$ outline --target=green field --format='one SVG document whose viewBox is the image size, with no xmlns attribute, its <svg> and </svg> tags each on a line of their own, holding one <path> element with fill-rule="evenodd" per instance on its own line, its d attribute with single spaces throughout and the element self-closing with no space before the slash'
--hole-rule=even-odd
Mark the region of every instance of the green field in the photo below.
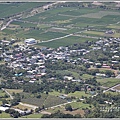
<svg viewBox="0 0 120 120">
<path fill-rule="evenodd" d="M 29 104 L 36 105 L 36 106 L 40 106 L 40 108 L 43 104 L 45 107 L 49 107 L 53 106 L 67 102 L 67 101 L 60 98 L 54 95 L 51 95 L 41 94 L 41 98 L 37 99 L 39 98 L 34 97 L 34 95 L 31 96 L 30 94 L 27 94 L 26 98 L 22 99 L 22 102 Z"/>
<path fill-rule="evenodd" d="M 40 43 L 37 45 L 44 46 L 53 48 L 57 48 L 61 46 L 66 46 L 73 45 L 74 44 L 83 42 L 88 41 L 94 41 L 97 39 L 87 38 L 83 38 L 76 36 L 69 36 L 69 37 L 57 40 L 49 42 L 44 43 Z"/>
<path fill-rule="evenodd" d="M 69 93 L 68 96 L 74 96 L 80 98 L 83 96 L 86 97 L 90 97 L 90 94 L 85 94 L 85 92 L 83 91 L 76 91 L 73 93 Z"/>
<path fill-rule="evenodd" d="M 31 2 L 27 3 L 24 3 L 20 2 L 22 3 L 17 4 L 19 3 L 13 3 L 15 4 L 10 3 L 6 4 L 2 3 L 4 4 L 0 4 L 0 17 L 4 17 L 12 15 L 18 13 L 28 10 L 29 10 L 35 7 L 45 5 L 43 4 L 47 4 L 43 2 L 37 3 L 38 2 L 33 2 L 29 3 Z"/>
<path fill-rule="evenodd" d="M 105 87 L 111 87 L 115 85 L 120 84 L 120 79 L 112 78 L 106 78 L 104 79 L 98 79 L 97 82 L 100 82 L 101 85 Z"/>
<path fill-rule="evenodd" d="M 6 89 L 11 95 L 14 91 L 14 93 L 20 93 L 24 91 L 21 89 Z"/>
<path fill-rule="evenodd" d="M 89 108 L 90 105 L 89 104 L 85 104 L 81 102 L 74 102 L 69 104 L 73 107 L 71 108 L 79 108 L 80 109 L 85 108 Z"/>
<path fill-rule="evenodd" d="M 4 112 L 3 111 L 1 115 L 0 113 L 0 118 L 13 118 L 9 116 L 11 115 L 9 114 Z"/>
<path fill-rule="evenodd" d="M 57 91 L 52 90 L 54 91 L 50 92 L 49 91 L 49 95 L 58 96 L 62 94 L 64 94 Z"/>
<path fill-rule="evenodd" d="M 120 13 L 118 12 L 104 11 L 98 11 L 100 12 L 86 14 L 85 15 L 81 15 L 81 17 L 94 18 L 101 18 L 108 15 L 120 15 Z"/>
<path fill-rule="evenodd" d="M 80 77 L 84 79 L 89 79 L 95 77 L 93 76 L 88 74 L 84 74 Z"/>
</svg>

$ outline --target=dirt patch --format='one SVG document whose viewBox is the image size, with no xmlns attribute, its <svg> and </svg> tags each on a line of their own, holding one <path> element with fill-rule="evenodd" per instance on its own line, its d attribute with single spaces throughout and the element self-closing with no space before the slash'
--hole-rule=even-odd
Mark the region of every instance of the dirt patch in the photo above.
<svg viewBox="0 0 120 120">
<path fill-rule="evenodd" d="M 115 88 L 113 89 L 120 90 L 120 85 L 116 87 L 113 87 Z"/>
<path fill-rule="evenodd" d="M 47 114 L 51 115 L 51 113 L 46 111 L 42 111 L 41 114 Z"/>
<path fill-rule="evenodd" d="M 104 4 L 96 1 L 91 4 L 95 5 L 104 5 Z"/>
</svg>

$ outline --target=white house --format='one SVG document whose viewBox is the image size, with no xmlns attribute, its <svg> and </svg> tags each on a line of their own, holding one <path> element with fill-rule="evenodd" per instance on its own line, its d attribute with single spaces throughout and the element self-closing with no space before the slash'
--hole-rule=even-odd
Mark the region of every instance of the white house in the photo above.
<svg viewBox="0 0 120 120">
<path fill-rule="evenodd" d="M 25 44 L 35 44 L 36 42 L 37 41 L 33 38 L 28 38 L 30 39 L 26 39 L 25 42 L 24 40 Z"/>
</svg>

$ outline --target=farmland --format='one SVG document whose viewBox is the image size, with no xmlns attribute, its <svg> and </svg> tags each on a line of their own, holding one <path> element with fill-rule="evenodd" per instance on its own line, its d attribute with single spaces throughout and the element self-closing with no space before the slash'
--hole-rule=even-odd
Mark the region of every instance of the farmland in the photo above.
<svg viewBox="0 0 120 120">
<path fill-rule="evenodd" d="M 40 99 L 33 97 L 29 94 L 28 93 L 28 97 L 26 94 L 26 98 L 22 99 L 22 102 L 34 105 L 42 107 L 40 106 L 44 105 L 45 107 L 49 107 L 64 103 L 67 101 L 65 100 L 63 100 L 55 96 L 51 95 L 41 94 L 41 98 Z"/>
<path fill-rule="evenodd" d="M 44 41 L 48 41 L 48 40 L 57 38 L 62 37 L 69 34 L 73 34 L 77 32 L 80 32 L 80 30 L 85 30 L 87 26 L 88 27 L 89 27 L 97 30 L 93 31 L 93 30 L 81 32 L 80 35 L 87 35 L 101 37 L 105 37 L 109 36 L 114 37 L 119 37 L 119 32 L 114 32 L 116 33 L 112 35 L 108 35 L 103 32 L 98 31 L 101 29 L 105 30 L 114 28 L 119 29 L 116 27 L 116 23 L 119 22 L 120 16 L 120 12 L 117 10 L 105 10 L 101 8 L 91 8 L 73 7 L 54 7 L 48 10 L 43 10 L 40 12 L 31 16 L 26 18 L 22 18 L 18 21 L 13 21 L 7 28 L 7 29 L 2 31 L 2 33 L 1 37 L 5 35 L 6 33 L 9 37 L 7 39 L 10 37 L 23 39 L 32 37 L 38 40 L 38 44 L 40 46 L 44 46 L 49 47 L 56 48 L 60 46 L 66 46 L 74 44 L 88 40 L 86 37 L 80 38 L 77 36 L 71 36 L 54 41 L 43 43 L 39 43 L 39 42 Z M 5 4 L 3 5 L 11 7 L 6 9 L 14 8 L 14 12 L 17 7 L 17 5 L 19 9 L 17 11 L 21 11 L 25 9 L 25 7 L 29 7 L 29 9 L 35 7 L 45 5 L 45 3 L 38 4 L 36 3 L 30 3 L 28 4 L 24 3 L 20 3 L 19 5 L 17 4 L 12 5 Z M 60 29 L 52 29 L 54 28 L 62 28 Z M 62 30 L 63 27 L 63 29 L 65 28 L 67 30 Z M 10 27 L 12 25 L 15 27 Z M 16 27 L 13 25 L 17 25 Z"/>
<path fill-rule="evenodd" d="M 99 79 L 96 81 L 100 82 L 101 85 L 105 87 L 111 87 L 120 83 L 120 80 L 115 78 L 106 78 L 102 79 Z"/>
<path fill-rule="evenodd" d="M 0 113 L 0 117 L 10 117 L 9 114 L 13 117 L 32 118 L 48 117 L 57 117 L 75 115 L 75 117 L 80 117 L 79 115 L 90 118 L 95 117 L 119 117 L 118 113 L 106 112 L 105 114 L 101 112 L 99 106 L 108 106 L 109 102 L 114 107 L 119 105 L 120 79 L 119 80 L 120 74 L 120 27 L 119 29 L 120 21 L 120 9 L 116 7 L 117 3 L 101 4 L 103 3 L 95 2 L 91 3 L 87 2 L 43 2 L 37 3 L 31 2 L 27 3 L 23 2 L 8 2 L 0 4 L 0 25 L 1 29 L 0 34 L 0 101 L 1 109 L 6 106 L 15 109 L 11 112 L 10 110 Z M 64 112 L 63 116 L 60 112 Z M 24 112 L 24 117 L 22 112 Z M 48 115 L 52 114 L 52 116 Z"/>
</svg>

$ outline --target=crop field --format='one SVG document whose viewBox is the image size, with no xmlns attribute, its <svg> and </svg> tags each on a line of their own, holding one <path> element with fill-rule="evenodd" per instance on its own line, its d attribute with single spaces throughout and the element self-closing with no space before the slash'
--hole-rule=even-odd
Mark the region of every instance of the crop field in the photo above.
<svg viewBox="0 0 120 120">
<path fill-rule="evenodd" d="M 12 4 L 11 3 L 5 4 L 0 4 L 0 9 L 1 13 L 0 11 L 0 17 L 4 17 L 14 14 L 19 13 L 24 11 L 29 10 L 32 8 L 46 4 L 47 3 L 42 3 L 42 2 L 38 4 L 37 2 L 32 2 L 34 3 L 18 3 L 20 4 L 16 3 Z"/>
<path fill-rule="evenodd" d="M 39 43 L 40 46 L 43 46 L 55 48 L 62 46 L 66 46 L 74 44 L 83 42 L 88 41 L 94 41 L 97 39 L 88 38 L 84 38 L 76 36 L 69 36 L 69 37 L 57 40 L 44 43 Z"/>
<path fill-rule="evenodd" d="M 64 12 L 63 11 L 61 15 L 68 15 L 76 17 L 80 17 L 78 16 L 82 17 L 79 15 L 82 15 L 90 13 L 95 13 L 101 9 L 92 9 L 86 8 L 88 9 L 82 8 L 79 9 L 71 10 Z"/>
<path fill-rule="evenodd" d="M 38 98 L 40 99 L 31 96 L 29 95 L 25 97 L 27 98 L 22 99 L 22 102 L 33 105 L 40 106 L 40 108 L 43 104 L 45 107 L 49 107 L 53 106 L 67 102 L 67 101 L 55 96 L 51 95 L 41 94 L 41 98 Z"/>
<path fill-rule="evenodd" d="M 1 32 L 1 34 L 0 38 L 2 38 L 2 39 L 7 35 L 6 39 L 13 38 L 19 38 L 23 39 L 30 38 L 34 38 L 38 40 L 38 46 L 44 46 L 49 47 L 56 48 L 60 46 L 66 46 L 71 45 L 89 40 L 95 40 L 93 39 L 89 39 L 86 37 L 82 38 L 77 36 L 71 36 L 57 40 L 52 41 L 48 42 L 43 42 L 42 44 L 42 41 L 48 41 L 48 40 L 57 38 L 62 37 L 69 34 L 73 34 L 77 32 L 85 30 L 87 27 L 91 29 L 92 28 L 96 30 L 92 31 L 94 30 L 86 31 L 79 34 L 81 35 L 85 35 L 101 37 L 120 37 L 119 30 L 120 13 L 119 10 L 104 10 L 103 8 L 99 8 L 79 7 L 80 6 L 75 7 L 71 6 L 72 7 L 61 6 L 63 7 L 53 7 L 47 10 L 43 10 L 41 7 L 41 12 L 36 13 L 32 16 L 26 18 L 22 18 L 21 17 L 19 21 L 13 21 L 6 29 Z M 28 3 L 0 4 L 0 12 L 1 10 L 0 16 L 5 16 L 13 14 L 24 11 L 27 16 L 27 11 L 35 7 L 38 7 L 46 4 L 48 4 L 43 2 L 37 3 L 32 2 L 34 3 Z M 98 31 L 101 30 L 112 30 L 110 29 L 114 29 L 116 30 L 114 34 L 110 35 L 103 32 Z"/>
<path fill-rule="evenodd" d="M 120 80 L 115 78 L 106 78 L 102 79 L 98 79 L 97 82 L 100 82 L 101 85 L 105 87 L 111 87 L 120 83 Z"/>
<path fill-rule="evenodd" d="M 83 15 L 81 15 L 81 17 L 94 18 L 101 18 L 107 15 L 120 15 L 120 13 L 118 12 L 113 12 L 109 11 L 111 12 L 107 11 L 101 11 L 94 13 L 90 13 Z"/>
</svg>

